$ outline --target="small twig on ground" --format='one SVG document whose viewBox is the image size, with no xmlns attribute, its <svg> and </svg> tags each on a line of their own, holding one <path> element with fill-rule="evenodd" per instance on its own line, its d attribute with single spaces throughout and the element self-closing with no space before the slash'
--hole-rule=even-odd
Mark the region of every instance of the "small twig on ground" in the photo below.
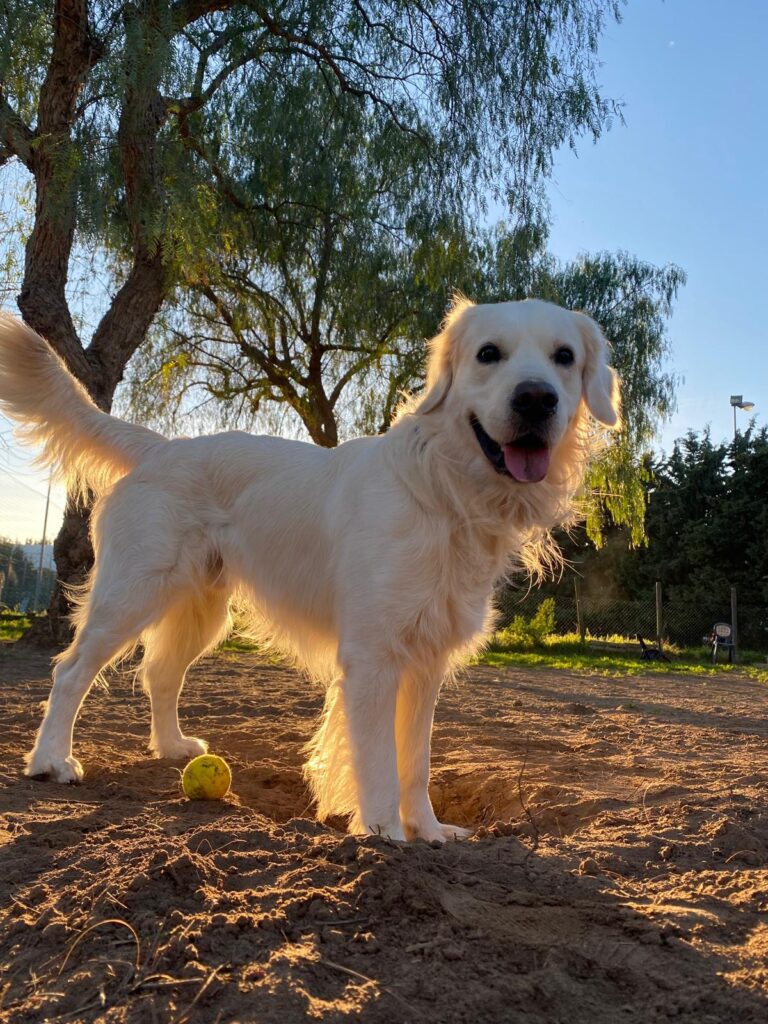
<svg viewBox="0 0 768 1024">
<path fill-rule="evenodd" d="M 160 944 L 165 936 L 163 925 L 161 923 L 156 935 L 151 949 L 145 958 L 144 966 L 144 970 L 150 970 L 155 965 L 160 947 Z M 185 927 L 185 931 L 192 926 L 192 921 Z"/>
<path fill-rule="evenodd" d="M 128 907 L 124 904 L 116 897 L 113 894 L 108 887 L 105 887 L 92 902 L 93 906 L 96 907 L 99 902 L 103 899 L 111 902 L 123 909 L 127 911 Z"/>
<path fill-rule="evenodd" d="M 65 969 L 71 955 L 76 947 L 88 934 L 96 929 L 109 925 L 119 925 L 129 930 L 134 938 L 136 946 L 136 957 L 133 967 L 134 971 L 138 974 L 140 959 L 140 941 L 138 935 L 133 926 L 123 919 L 117 918 L 112 918 L 97 922 L 87 928 L 76 937 L 68 948 L 63 962 L 58 972 L 57 977 L 61 975 Z"/>
<path fill-rule="evenodd" d="M 150 976 L 146 979 L 140 980 L 132 987 L 131 991 L 134 992 L 140 990 L 159 990 L 167 988 L 180 987 L 199 983 L 199 978 L 179 978 Z"/>
<path fill-rule="evenodd" d="M 643 791 L 642 807 L 643 809 L 643 816 L 647 825 L 650 825 L 650 816 L 648 813 L 648 809 L 645 805 L 645 799 L 648 795 L 648 791 L 653 784 L 652 782 L 648 782 Z"/>
<path fill-rule="evenodd" d="M 526 744 L 523 759 L 517 780 L 517 791 L 519 800 L 524 814 L 533 829 L 532 844 L 528 849 L 523 860 L 524 865 L 538 848 L 540 839 L 540 832 L 536 821 L 523 795 L 522 784 L 527 764 L 529 749 L 529 737 L 526 735 Z"/>
<path fill-rule="evenodd" d="M 315 803 L 314 797 L 307 804 L 297 817 L 303 818 L 309 812 Z"/>
<path fill-rule="evenodd" d="M 207 837 L 202 837 L 197 847 L 189 847 L 193 852 L 201 855 L 202 856 L 206 856 L 207 854 L 202 853 L 202 848 L 203 842 L 209 846 L 208 855 L 220 852 L 238 844 L 245 844 L 247 840 L 239 839 L 234 839 L 217 847 L 213 847 Z"/>
<path fill-rule="evenodd" d="M 191 1011 L 200 999 L 219 973 L 227 965 L 221 964 L 213 970 L 206 977 L 192 1001 L 181 1014 L 174 1018 L 171 1024 L 183 1024 L 188 1018 Z"/>
<path fill-rule="evenodd" d="M 652 788 L 654 784 L 653 782 L 649 782 L 644 788 L 642 798 L 642 809 L 647 825 L 652 828 L 653 827 L 648 810 L 646 806 L 646 799 L 648 791 Z"/>
<path fill-rule="evenodd" d="M 730 863 L 734 859 L 742 856 L 745 854 L 749 854 L 760 859 L 762 865 L 765 861 L 756 851 L 744 849 L 746 850 L 738 850 L 727 857 L 724 862 L 726 864 Z"/>
<path fill-rule="evenodd" d="M 397 993 L 376 979 L 365 975 L 355 970 L 327 959 L 323 957 L 319 957 L 315 962 L 331 968 L 368 983 L 375 985 L 381 992 L 385 993 L 406 1008 L 410 1013 L 419 1017 L 423 1016 L 422 1012 L 415 1007 Z"/>
<path fill-rule="evenodd" d="M 308 922 L 310 924 L 320 926 L 324 926 L 328 925 L 333 926 L 365 924 L 369 923 L 371 919 L 370 917 L 357 917 L 359 918 L 337 919 L 332 919 L 319 921 L 317 920 Z"/>
<path fill-rule="evenodd" d="M 99 1009 L 103 1010 L 105 1008 L 103 1000 L 100 998 L 97 1000 L 93 1001 L 66 1013 L 56 1017 L 57 1021 L 63 1021 L 80 1015 L 92 1009 Z"/>
</svg>

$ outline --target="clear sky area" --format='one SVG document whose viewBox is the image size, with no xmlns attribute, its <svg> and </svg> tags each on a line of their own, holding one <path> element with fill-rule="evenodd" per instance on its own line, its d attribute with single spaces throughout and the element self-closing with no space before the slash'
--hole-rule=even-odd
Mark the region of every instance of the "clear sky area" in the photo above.
<svg viewBox="0 0 768 1024">
<path fill-rule="evenodd" d="M 740 430 L 754 417 L 758 426 L 768 423 L 768 331 L 762 309 L 766 287 L 766 241 L 768 237 L 768 135 L 765 130 L 768 101 L 768 0 L 629 0 L 621 25 L 610 25 L 602 40 L 600 82 L 604 95 L 623 102 L 625 125 L 618 123 L 595 144 L 581 142 L 577 157 L 568 149 L 559 154 L 549 192 L 552 213 L 551 248 L 560 259 L 574 259 L 579 253 L 623 249 L 655 264 L 676 263 L 686 271 L 689 280 L 679 297 L 669 331 L 673 350 L 670 368 L 684 379 L 678 385 L 678 412 L 661 429 L 658 447 L 669 451 L 675 436 L 710 425 L 716 441 L 733 436 L 732 393 L 756 403 L 753 413 L 737 412 Z M 31 468 L 24 452 L 11 442 L 9 422 L 0 419 L 0 536 L 40 537 L 47 480 Z M 48 534 L 58 529 L 64 496 L 56 490 Z"/>
<path fill-rule="evenodd" d="M 629 0 L 621 25 L 611 25 L 600 47 L 602 92 L 624 102 L 625 126 L 617 125 L 594 145 L 580 145 L 577 159 L 569 152 L 561 153 L 549 192 L 553 218 L 551 246 L 562 259 L 584 251 L 624 249 L 654 264 L 676 263 L 686 271 L 689 281 L 680 294 L 669 330 L 673 349 L 672 368 L 685 379 L 678 386 L 678 411 L 662 429 L 659 444 L 668 451 L 675 437 L 710 424 L 715 440 L 733 436 L 732 393 L 753 401 L 757 425 L 768 423 L 768 328 L 764 314 L 768 228 L 768 135 L 765 130 L 768 101 L 768 1 L 738 0 L 729 4 L 707 0 Z M 746 427 L 750 414 L 738 411 L 739 424 Z"/>
</svg>

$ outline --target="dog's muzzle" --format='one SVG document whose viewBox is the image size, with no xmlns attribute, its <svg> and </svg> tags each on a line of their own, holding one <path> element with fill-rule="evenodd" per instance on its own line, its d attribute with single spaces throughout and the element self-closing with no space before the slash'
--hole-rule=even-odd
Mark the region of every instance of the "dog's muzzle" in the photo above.
<svg viewBox="0 0 768 1024">
<path fill-rule="evenodd" d="M 476 417 L 472 415 L 470 422 L 481 449 L 495 471 L 511 478 L 520 483 L 534 483 L 543 480 L 549 468 L 551 453 L 548 443 L 536 432 L 524 432 L 508 443 L 501 444 L 489 436 Z"/>
<path fill-rule="evenodd" d="M 557 390 L 547 382 L 530 380 L 522 382 L 516 386 L 511 398 L 511 432 L 514 436 L 506 443 L 496 441 L 483 428 L 476 416 L 472 416 L 470 422 L 476 437 L 484 454 L 496 472 L 510 477 L 520 483 L 533 483 L 543 481 L 549 469 L 551 450 L 547 435 L 550 429 L 550 422 L 557 412 L 559 397 Z"/>
</svg>

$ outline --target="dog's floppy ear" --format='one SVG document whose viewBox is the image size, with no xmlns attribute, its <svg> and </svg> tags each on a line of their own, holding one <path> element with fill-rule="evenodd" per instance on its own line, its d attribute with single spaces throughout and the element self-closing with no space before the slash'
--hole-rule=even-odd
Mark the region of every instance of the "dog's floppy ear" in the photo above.
<svg viewBox="0 0 768 1024">
<path fill-rule="evenodd" d="M 417 409 L 422 414 L 432 412 L 442 404 L 447 396 L 453 381 L 454 348 L 456 327 L 457 322 L 466 309 L 474 305 L 471 301 L 456 292 L 451 307 L 443 323 L 441 332 L 428 343 L 427 378 L 424 396 Z"/>
<path fill-rule="evenodd" d="M 620 422 L 620 395 L 618 375 L 608 363 L 608 343 L 599 326 L 588 316 L 582 313 L 576 313 L 579 324 L 579 329 L 586 349 L 586 359 L 583 375 L 583 395 L 586 405 L 592 414 L 600 423 L 613 428 L 618 427 Z"/>
<path fill-rule="evenodd" d="M 427 378 L 424 396 L 419 405 L 419 413 L 428 413 L 438 408 L 444 401 L 450 389 L 453 378 L 452 353 L 452 340 L 447 328 L 428 343 Z"/>
</svg>

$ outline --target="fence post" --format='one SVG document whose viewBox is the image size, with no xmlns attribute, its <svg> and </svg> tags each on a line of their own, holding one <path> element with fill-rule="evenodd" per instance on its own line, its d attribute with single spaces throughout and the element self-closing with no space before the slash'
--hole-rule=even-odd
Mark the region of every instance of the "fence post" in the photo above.
<svg viewBox="0 0 768 1024">
<path fill-rule="evenodd" d="M 658 648 L 661 652 L 662 648 L 663 619 L 662 600 L 662 585 L 660 581 L 656 581 L 655 586 L 656 620 L 656 637 Z"/>
<path fill-rule="evenodd" d="M 586 638 L 586 627 L 583 616 L 583 612 L 581 598 L 581 586 L 579 577 L 574 577 L 575 604 L 577 620 L 577 626 L 581 644 L 584 643 Z"/>
<path fill-rule="evenodd" d="M 733 664 L 738 663 L 738 636 L 737 613 L 737 595 L 736 586 L 731 586 L 731 619 L 733 646 Z"/>
</svg>

